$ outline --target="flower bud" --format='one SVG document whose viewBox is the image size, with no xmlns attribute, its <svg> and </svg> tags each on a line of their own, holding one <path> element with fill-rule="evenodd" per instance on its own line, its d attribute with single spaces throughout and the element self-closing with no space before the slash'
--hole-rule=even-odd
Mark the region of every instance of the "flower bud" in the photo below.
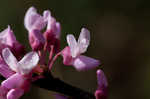
<svg viewBox="0 0 150 99">
<path fill-rule="evenodd" d="M 15 36 L 13 32 L 10 27 L 9 25 L 8 28 L 1 32 L 0 35 L 0 45 L 1 43 L 0 50 L 1 53 L 2 49 L 3 49 L 7 47 L 11 49 L 16 56 L 17 57 L 22 54 L 24 53 L 24 46 L 22 45 L 17 41 Z"/>
<path fill-rule="evenodd" d="M 97 69 L 97 77 L 98 87 L 96 91 L 95 90 L 95 95 L 96 99 L 107 99 L 108 93 L 108 83 L 105 75 L 103 71 L 99 69 L 98 71 Z"/>
<path fill-rule="evenodd" d="M 60 39 L 59 41 L 60 35 L 61 27 L 59 22 L 58 21 L 57 23 L 55 18 L 51 16 L 50 11 L 46 10 L 48 11 L 44 11 L 45 20 L 47 21 L 47 28 L 45 34 L 44 32 L 44 36 L 48 44 L 47 43 L 49 52 L 51 50 L 50 47 L 52 44 L 54 47 L 54 51 L 57 53 L 59 51 L 60 47 Z"/>
<path fill-rule="evenodd" d="M 29 41 L 31 46 L 33 50 L 41 50 L 43 48 L 45 41 L 43 36 L 40 32 L 44 27 L 45 29 L 46 23 L 44 16 L 41 16 L 41 15 L 37 13 L 37 11 L 34 7 L 30 7 L 26 13 L 24 20 L 24 24 L 27 30 L 28 30 L 29 36 Z"/>
</svg>

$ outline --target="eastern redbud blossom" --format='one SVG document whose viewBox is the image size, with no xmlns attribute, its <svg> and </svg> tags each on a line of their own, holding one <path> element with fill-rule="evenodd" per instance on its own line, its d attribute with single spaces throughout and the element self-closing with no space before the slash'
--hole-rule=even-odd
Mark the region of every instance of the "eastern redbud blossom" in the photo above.
<svg viewBox="0 0 150 99">
<path fill-rule="evenodd" d="M 45 40 L 41 32 L 42 29 L 46 26 L 46 22 L 43 16 L 42 16 L 38 14 L 36 9 L 34 7 L 30 7 L 26 13 L 24 21 L 24 24 L 27 30 L 28 30 L 29 36 L 29 41 L 32 48 L 32 49 L 38 51 L 36 50 L 41 50 L 43 48 L 45 41 Z"/>
<path fill-rule="evenodd" d="M 8 28 L 1 32 L 0 35 L 0 45 L 1 43 L 0 50 L 0 54 L 2 50 L 2 49 L 8 47 L 13 51 L 16 56 L 17 56 L 24 52 L 24 46 L 22 45 L 17 41 L 15 36 L 13 32 L 10 27 L 9 25 Z"/>
<path fill-rule="evenodd" d="M 59 38 L 60 38 L 61 27 L 59 22 L 58 21 L 57 23 L 55 18 L 51 16 L 51 14 L 49 10 L 45 10 L 47 11 L 44 11 L 45 20 L 47 21 L 47 28 L 45 34 L 44 32 L 44 36 L 48 44 L 47 43 L 48 47 L 47 45 L 48 49 L 49 50 L 50 50 L 50 46 L 54 46 L 54 51 L 57 52 L 59 51 L 60 46 L 60 42 Z"/>
<path fill-rule="evenodd" d="M 33 51 L 27 54 L 22 58 L 23 50 L 24 52 L 24 47 L 17 41 L 15 36 L 9 25 L 7 29 L 6 29 L 0 33 L 0 74 L 7 80 L 2 81 L 0 88 L 0 99 L 19 99 L 24 93 L 28 91 L 32 82 L 36 82 L 33 84 L 39 85 L 41 88 L 52 89 L 48 87 L 53 87 L 52 90 L 58 92 L 63 93 L 66 95 L 74 96 L 73 94 L 79 91 L 79 94 L 83 90 L 78 90 L 72 86 L 68 85 L 61 81 L 54 78 L 50 73 L 56 59 L 61 55 L 63 56 L 63 63 L 66 65 L 72 65 L 76 70 L 81 71 L 92 69 L 101 64 L 98 60 L 82 55 L 87 49 L 89 45 L 90 39 L 90 32 L 86 28 L 82 28 L 81 31 L 78 41 L 76 41 L 75 37 L 71 34 L 67 35 L 67 40 L 68 46 L 66 46 L 62 51 L 58 51 L 60 50 L 60 40 L 61 26 L 51 14 L 49 10 L 47 10 L 43 12 L 43 16 L 37 13 L 37 11 L 34 7 L 30 7 L 26 13 L 24 20 L 24 25 L 28 32 L 28 36 L 30 45 L 31 46 Z M 96 99 L 106 99 L 107 97 L 107 86 L 108 86 L 106 78 L 104 74 L 101 70 L 98 70 L 97 73 L 98 83 L 98 87 L 96 91 L 95 90 L 95 95 Z M 58 99 L 66 99 L 69 98 L 61 95 L 61 94 L 57 94 L 56 97 Z M 83 91 L 84 96 L 86 97 L 90 96 L 94 98 L 94 95 L 92 95 L 88 93 Z M 49 52 L 49 59 L 47 62 L 46 55 L 48 50 Z M 46 28 L 46 30 L 43 35 L 42 33 L 41 33 L 44 28 Z M 59 85 L 65 86 L 65 91 L 64 88 L 63 88 L 56 86 Z M 82 93 L 77 96 L 82 97 Z M 47 84 L 46 85 L 45 84 L 43 88 L 43 83 Z M 52 82 L 52 85 L 48 82 Z M 53 86 L 54 83 L 54 88 Z M 72 91 L 71 93 L 69 92 Z"/>
<path fill-rule="evenodd" d="M 87 70 L 97 67 L 100 63 L 98 60 L 85 56 L 81 55 L 82 53 L 86 52 L 88 45 L 89 47 L 90 37 L 90 33 L 86 28 L 82 28 L 81 31 L 78 41 L 76 41 L 75 37 L 71 34 L 67 35 L 67 42 L 69 46 L 67 46 L 67 47 L 63 49 L 62 53 L 63 59 L 63 63 L 66 65 L 73 65 L 78 71 Z"/>
<path fill-rule="evenodd" d="M 108 84 L 107 79 L 103 71 L 99 69 L 98 71 L 97 69 L 97 77 L 98 87 L 96 91 L 95 90 L 95 95 L 96 99 L 107 99 L 108 91 L 107 93 L 108 89 Z"/>
<path fill-rule="evenodd" d="M 10 28 L 10 26 L 8 26 L 8 28 L 1 32 L 0 35 L 0 73 L 3 77 L 7 78 L 14 74 L 15 72 L 11 70 L 7 64 L 5 62 L 1 56 L 2 52 L 3 49 L 6 48 L 10 48 L 10 49 L 14 54 L 17 58 L 21 58 L 20 57 L 24 52 L 24 46 L 22 45 L 17 41 L 15 36 L 13 32 Z"/>
<path fill-rule="evenodd" d="M 35 52 L 31 52 L 27 54 L 18 62 L 14 55 L 12 53 L 8 48 L 6 48 L 2 51 L 2 55 L 4 60 L 12 71 L 16 72 L 16 73 L 12 75 L 1 83 L 1 91 L 5 91 L 7 88 L 8 90 L 5 95 L 5 93 L 2 95 L 0 96 L 4 96 L 4 94 L 6 98 L 7 99 L 17 99 L 25 93 L 23 92 L 27 92 L 30 86 L 31 80 L 31 73 L 33 69 L 37 64 L 39 60 L 39 57 L 37 53 Z"/>
</svg>

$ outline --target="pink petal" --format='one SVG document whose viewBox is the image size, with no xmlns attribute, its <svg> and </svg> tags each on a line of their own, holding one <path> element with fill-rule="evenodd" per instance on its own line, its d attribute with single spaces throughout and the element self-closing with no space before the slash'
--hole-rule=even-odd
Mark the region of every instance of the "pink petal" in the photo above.
<svg viewBox="0 0 150 99">
<path fill-rule="evenodd" d="M 3 77 L 7 78 L 14 74 L 15 72 L 12 71 L 4 61 L 0 58 L 0 73 Z"/>
<path fill-rule="evenodd" d="M 48 20 L 51 16 L 51 12 L 49 10 L 45 10 L 43 13 L 43 17 L 45 21 L 49 21 Z"/>
<path fill-rule="evenodd" d="M 13 32 L 10 27 L 9 25 L 8 28 L 1 32 L 0 35 L 0 44 L 3 45 L 3 48 L 9 47 L 13 50 L 16 55 L 18 55 L 22 54 L 23 51 L 24 53 L 24 47 L 17 41 L 15 36 Z M 2 47 L 1 45 L 1 47 L 0 50 Z"/>
<path fill-rule="evenodd" d="M 73 58 L 78 57 L 76 56 L 80 55 L 79 48 L 78 44 L 74 36 L 75 35 L 70 34 L 68 35 L 67 36 L 67 42 L 70 48 L 71 54 Z"/>
<path fill-rule="evenodd" d="M 103 71 L 99 69 L 98 71 L 97 69 L 97 77 L 98 85 L 98 89 L 103 89 L 109 86 L 108 85 L 107 79 Z"/>
<path fill-rule="evenodd" d="M 30 73 L 35 66 L 36 68 L 37 63 L 38 65 L 39 57 L 37 53 L 32 51 L 33 52 L 31 52 L 27 54 L 19 61 L 18 65 L 19 73 L 23 74 L 21 75 L 26 75 Z"/>
<path fill-rule="evenodd" d="M 10 48 L 10 46 L 0 43 L 0 54 L 2 54 L 2 50 L 5 48 Z"/>
<path fill-rule="evenodd" d="M 82 28 L 81 31 L 78 41 L 78 42 L 80 49 L 80 53 L 82 53 L 86 52 L 87 49 L 89 45 L 90 39 L 90 33 L 88 29 L 84 28 Z"/>
<path fill-rule="evenodd" d="M 47 22 L 47 31 L 52 31 L 50 32 L 46 32 L 50 34 L 50 33 L 54 33 L 52 34 L 55 35 L 56 38 L 59 39 L 60 35 L 61 27 L 59 22 L 58 21 L 57 23 L 55 18 L 51 16 L 51 14 L 49 10 L 48 10 L 44 11 L 43 15 L 44 13 L 44 18 Z M 47 35 L 48 35 L 48 34 L 47 33 Z"/>
<path fill-rule="evenodd" d="M 44 36 L 46 40 L 47 41 L 49 46 L 48 47 L 49 52 L 51 50 L 50 47 L 51 45 L 55 47 L 53 48 L 56 50 L 53 50 L 57 53 L 59 51 L 60 47 L 60 37 L 61 27 L 59 22 L 58 21 L 57 23 L 55 18 L 51 16 L 51 14 L 49 10 L 45 10 L 47 11 L 44 11 L 44 17 L 47 22 L 47 29 L 44 33 Z"/>
<path fill-rule="evenodd" d="M 72 63 L 73 58 L 72 58 L 70 50 L 70 47 L 66 46 L 68 47 L 65 47 L 62 51 L 61 55 L 63 56 L 63 61 L 64 65 L 71 65 Z"/>
<path fill-rule="evenodd" d="M 8 93 L 7 95 L 7 99 L 19 99 L 24 93 L 25 92 L 21 89 L 11 89 Z"/>
<path fill-rule="evenodd" d="M 29 41 L 31 46 L 33 50 L 38 51 L 36 50 L 40 50 L 44 47 L 45 41 L 45 40 L 43 36 L 40 32 L 41 31 L 35 30 L 30 33 L 29 34 Z"/>
<path fill-rule="evenodd" d="M 56 19 L 50 15 L 49 16 L 49 17 L 47 21 L 48 21 L 47 28 L 47 30 L 55 30 L 56 28 Z"/>
<path fill-rule="evenodd" d="M 12 46 L 15 41 L 16 43 L 16 39 L 14 35 L 12 29 L 11 31 L 10 26 L 8 26 L 8 28 L 1 32 L 0 35 L 0 41 L 2 44 L 6 44 L 7 45 Z"/>
<path fill-rule="evenodd" d="M 11 76 L 7 79 L 2 82 L 1 84 L 4 88 L 5 87 L 9 89 L 13 89 L 18 88 L 22 86 L 23 86 L 25 79 L 23 76 L 17 73 Z"/>
<path fill-rule="evenodd" d="M 81 55 L 76 58 L 74 60 L 72 65 L 79 71 L 82 71 L 91 69 L 96 68 L 99 64 L 100 66 L 100 62 L 98 60 L 85 56 Z"/>
<path fill-rule="evenodd" d="M 10 50 L 9 48 L 5 48 L 5 50 L 4 48 L 2 52 L 3 58 L 4 60 L 13 71 L 18 72 L 17 62 L 18 64 L 18 62 L 16 58 Z"/>
<path fill-rule="evenodd" d="M 44 11 L 43 16 L 45 20 L 47 23 L 47 28 L 45 32 L 44 31 L 44 36 L 47 42 L 48 46 L 48 48 L 47 46 L 49 52 L 51 49 L 50 47 L 53 46 L 54 47 L 54 51 L 55 53 L 59 52 L 60 48 L 60 37 L 61 27 L 59 22 L 58 21 L 57 23 L 55 18 L 51 16 L 51 14 L 49 10 L 45 10 L 47 11 Z"/>
<path fill-rule="evenodd" d="M 37 11 L 34 7 L 30 7 L 26 13 L 24 20 L 24 24 L 26 28 L 29 32 L 29 33 L 33 30 L 41 30 L 45 27 L 46 23 L 43 17 L 37 13 Z"/>
</svg>

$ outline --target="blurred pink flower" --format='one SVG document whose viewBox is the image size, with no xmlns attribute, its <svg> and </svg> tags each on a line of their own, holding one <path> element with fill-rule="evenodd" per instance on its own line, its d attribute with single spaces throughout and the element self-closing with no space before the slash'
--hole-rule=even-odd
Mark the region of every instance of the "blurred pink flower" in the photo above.
<svg viewBox="0 0 150 99">
<path fill-rule="evenodd" d="M 98 71 L 97 69 L 97 77 L 98 87 L 96 91 L 95 90 L 95 95 L 96 99 L 107 99 L 108 91 L 108 84 L 107 79 L 103 71 L 99 69 Z"/>
</svg>

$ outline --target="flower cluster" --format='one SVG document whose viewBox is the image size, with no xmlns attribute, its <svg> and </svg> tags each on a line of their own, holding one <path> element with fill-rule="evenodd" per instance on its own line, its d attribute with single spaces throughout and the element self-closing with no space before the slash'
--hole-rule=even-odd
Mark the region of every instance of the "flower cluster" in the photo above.
<svg viewBox="0 0 150 99">
<path fill-rule="evenodd" d="M 8 28 L 1 32 L 0 35 L 0 74 L 7 80 L 5 80 L 1 83 L 0 90 L 0 99 L 18 99 L 26 92 L 30 89 L 30 86 L 32 82 L 43 77 L 42 73 L 46 70 L 51 71 L 51 69 L 55 60 L 56 60 L 58 56 L 62 56 L 63 58 L 63 64 L 66 65 L 72 66 L 78 71 L 83 71 L 95 68 L 101 64 L 98 60 L 82 55 L 85 51 L 86 52 L 90 42 L 90 33 L 88 29 L 84 28 L 81 29 L 81 32 L 78 41 L 75 38 L 72 34 L 68 34 L 67 37 L 67 41 L 68 45 L 64 49 L 60 50 L 60 40 L 61 26 L 51 14 L 52 13 L 48 10 L 44 11 L 42 16 L 40 15 L 34 7 L 30 7 L 26 13 L 24 20 L 24 25 L 28 32 L 28 37 L 30 45 L 32 49 L 32 51 L 26 54 L 23 54 L 27 51 L 25 51 L 25 47 L 17 41 L 12 29 L 11 29 L 9 25 Z M 106 99 L 107 95 L 107 86 L 108 86 L 106 78 L 102 70 L 98 70 L 97 72 L 98 82 L 98 88 L 95 93 L 95 95 L 96 99 Z M 49 56 L 48 63 L 46 60 L 46 55 L 48 51 Z M 34 78 L 33 74 L 37 74 L 36 78 L 35 76 Z M 44 33 L 41 32 L 44 31 Z"/>
</svg>

